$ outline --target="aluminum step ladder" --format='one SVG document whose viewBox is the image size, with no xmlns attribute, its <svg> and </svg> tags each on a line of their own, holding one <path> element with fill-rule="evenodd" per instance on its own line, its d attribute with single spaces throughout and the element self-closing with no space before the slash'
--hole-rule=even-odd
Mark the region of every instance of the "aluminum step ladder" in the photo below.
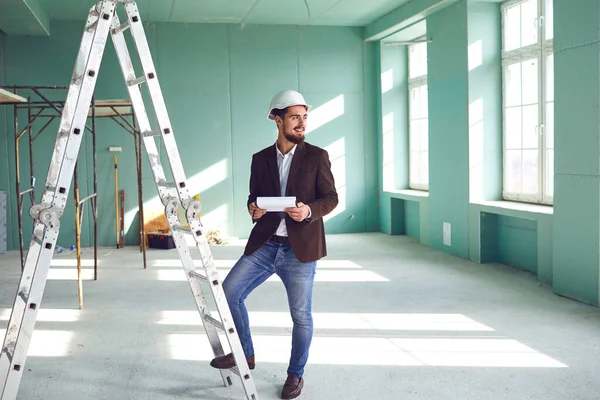
<svg viewBox="0 0 600 400">
<path fill-rule="evenodd" d="M 91 7 L 85 27 L 62 115 L 54 151 L 41 201 L 29 210 L 34 222 L 33 235 L 0 354 L 0 400 L 16 400 L 30 343 L 60 228 L 60 219 L 65 207 L 99 70 L 109 33 L 113 42 L 135 112 L 155 181 L 176 246 L 202 320 L 205 331 L 215 356 L 224 355 L 217 328 L 224 332 L 238 367 L 220 371 L 225 386 L 233 385 L 232 374 L 239 375 L 247 400 L 259 399 L 230 311 L 199 214 L 201 205 L 190 193 L 167 110 L 138 9 L 134 0 L 104 0 Z M 124 34 L 128 29 L 131 33 L 143 70 L 143 76 L 136 77 Z M 163 140 L 173 179 L 169 182 L 162 167 L 155 139 Z M 146 85 L 152 102 L 158 126 L 152 127 L 144 104 L 141 85 Z M 218 318 L 212 317 L 202 287 L 207 285 L 217 307 Z M 193 237 L 203 268 L 196 269 L 191 250 L 186 242 L 188 236 Z M 121 24 L 116 11 L 119 6 L 124 7 L 128 20 Z M 180 206 L 186 210 L 187 227 L 180 222 L 177 211 Z"/>
</svg>

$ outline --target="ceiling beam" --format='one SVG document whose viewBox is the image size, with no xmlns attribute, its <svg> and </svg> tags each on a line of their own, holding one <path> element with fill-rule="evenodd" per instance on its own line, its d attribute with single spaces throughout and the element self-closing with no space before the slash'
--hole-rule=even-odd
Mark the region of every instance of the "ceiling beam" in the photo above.
<svg viewBox="0 0 600 400">
<path fill-rule="evenodd" d="M 422 20 L 440 10 L 454 3 L 459 0 L 412 0 L 407 3 L 399 7 L 387 14 L 379 18 L 364 28 L 364 41 L 370 41 L 380 40 L 395 33 L 400 30 L 412 25 Z"/>
<path fill-rule="evenodd" d="M 38 0 L 0 0 L 2 3 L 2 11 L 0 14 L 0 28 L 6 35 L 50 36 L 50 30 L 49 28 L 50 21 L 48 16 L 40 4 Z"/>
</svg>

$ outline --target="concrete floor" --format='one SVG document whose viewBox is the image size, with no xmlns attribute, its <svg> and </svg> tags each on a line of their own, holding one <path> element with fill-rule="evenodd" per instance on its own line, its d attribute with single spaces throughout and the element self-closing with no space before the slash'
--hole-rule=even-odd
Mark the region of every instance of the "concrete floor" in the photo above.
<svg viewBox="0 0 600 400">
<path fill-rule="evenodd" d="M 315 335 L 305 376 L 306 384 L 301 399 L 327 400 L 468 399 L 599 399 L 600 310 L 557 296 L 528 273 L 497 265 L 478 265 L 419 245 L 410 238 L 379 234 L 329 235 L 329 256 L 319 264 L 314 296 Z M 245 399 L 238 379 L 231 388 L 224 388 L 219 373 L 208 365 L 212 355 L 181 268 L 175 251 L 149 250 L 148 270 L 143 270 L 138 247 L 123 249 L 100 248 L 99 281 L 84 281 L 84 310 L 78 310 L 74 255 L 55 255 L 19 393 L 19 399 L 69 400 L 74 399 Z M 261 399 L 277 399 L 284 380 L 289 356 L 291 322 L 282 285 L 275 277 L 259 288 L 247 300 L 255 342 L 257 366 L 253 373 Z M 18 253 L 0 255 L 0 336 L 4 335 L 19 275 Z M 241 253 L 239 244 L 212 248 L 223 277 Z M 94 257 L 88 248 L 83 255 L 87 261 Z M 87 278 L 91 277 L 90 262 L 85 261 Z"/>
</svg>

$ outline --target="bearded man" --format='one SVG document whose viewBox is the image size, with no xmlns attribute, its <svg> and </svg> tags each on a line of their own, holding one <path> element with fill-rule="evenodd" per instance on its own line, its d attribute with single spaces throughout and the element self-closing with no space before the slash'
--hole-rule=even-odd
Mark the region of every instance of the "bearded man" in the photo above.
<svg viewBox="0 0 600 400">
<path fill-rule="evenodd" d="M 272 97 L 267 117 L 275 122 L 278 129 L 278 137 L 274 144 L 254 154 L 252 158 L 248 201 L 247 206 L 254 225 L 243 254 L 223 282 L 223 287 L 250 370 L 255 368 L 255 358 L 248 315 L 244 302 L 248 295 L 272 275 L 277 274 L 285 286 L 291 317 L 293 322 L 291 354 L 286 378 L 281 395 L 281 399 L 292 399 L 300 396 L 304 383 L 303 376 L 313 335 L 312 302 L 312 292 L 317 261 L 327 254 L 323 217 L 335 209 L 338 203 L 338 197 L 327 151 L 304 141 L 310 107 L 300 93 L 292 90 L 285 90 Z M 282 212 L 270 212 L 257 206 L 256 197 L 275 197 L 292 196 L 296 198 L 296 206 L 287 208 Z M 236 366 L 232 353 L 211 360 L 211 365 L 216 368 L 227 369 Z"/>
</svg>

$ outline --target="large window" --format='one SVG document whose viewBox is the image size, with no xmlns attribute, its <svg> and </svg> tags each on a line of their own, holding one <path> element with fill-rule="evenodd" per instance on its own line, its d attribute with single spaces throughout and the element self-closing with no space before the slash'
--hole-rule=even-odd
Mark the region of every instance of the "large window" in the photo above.
<svg viewBox="0 0 600 400">
<path fill-rule="evenodd" d="M 409 71 L 409 175 L 409 187 L 413 189 L 422 190 L 428 190 L 429 183 L 428 154 L 428 97 L 427 74 L 427 43 L 423 39 L 416 40 L 424 42 L 410 45 L 408 49 Z"/>
<path fill-rule="evenodd" d="M 553 203 L 554 155 L 554 84 L 552 42 L 553 28 L 552 0 L 515 0 L 503 3 L 503 49 L 502 53 L 503 73 L 503 137 L 503 198 L 508 200 L 548 204 Z"/>
</svg>

